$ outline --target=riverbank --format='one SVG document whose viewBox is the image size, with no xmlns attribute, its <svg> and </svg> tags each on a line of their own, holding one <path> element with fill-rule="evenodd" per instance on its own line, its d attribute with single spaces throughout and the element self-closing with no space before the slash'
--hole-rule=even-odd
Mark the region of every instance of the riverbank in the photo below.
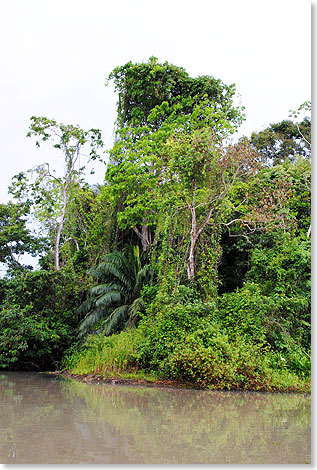
<svg viewBox="0 0 317 470">
<path fill-rule="evenodd" d="M 131 377 L 127 376 L 123 377 L 117 376 L 107 376 L 95 374 L 73 374 L 68 371 L 58 371 L 54 372 L 49 372 L 48 375 L 58 375 L 68 379 L 78 380 L 87 383 L 96 384 L 98 383 L 116 385 L 124 385 L 141 386 L 161 388 L 169 388 L 192 389 L 198 390 L 199 388 L 193 384 L 174 380 L 151 378 L 153 377 L 145 377 L 147 378 L 140 377 L 136 378 L 132 376 Z"/>
<path fill-rule="evenodd" d="M 146 387 L 180 389 L 205 390 L 223 391 L 225 389 L 207 386 L 206 388 L 193 383 L 167 379 L 160 379 L 149 376 L 143 376 L 135 377 L 135 374 L 128 374 L 109 376 L 91 373 L 83 374 L 74 374 L 69 371 L 56 371 L 54 372 L 47 372 L 47 374 L 60 376 L 66 379 L 75 380 L 90 384 L 99 384 L 120 385 L 139 386 Z M 288 393 L 305 393 L 310 394 L 311 390 L 309 384 L 305 387 L 300 387 L 296 386 L 281 390 L 282 389 L 275 389 L 261 388 L 255 389 L 244 389 L 243 391 L 252 391 L 277 393 L 281 392 Z M 237 388 L 232 388 L 231 391 L 242 391 L 241 389 Z"/>
</svg>

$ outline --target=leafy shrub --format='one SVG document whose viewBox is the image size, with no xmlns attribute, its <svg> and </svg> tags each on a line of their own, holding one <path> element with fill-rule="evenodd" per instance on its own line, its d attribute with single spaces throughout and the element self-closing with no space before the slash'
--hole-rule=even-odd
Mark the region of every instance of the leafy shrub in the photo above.
<svg viewBox="0 0 317 470">
<path fill-rule="evenodd" d="M 142 331 L 144 335 L 144 341 L 141 346 L 140 355 L 140 359 L 144 367 L 154 370 L 158 370 L 162 361 L 172 352 L 177 344 L 181 342 L 183 337 L 190 332 L 195 331 L 199 326 L 203 319 L 211 318 L 212 313 L 215 309 L 214 303 L 204 303 L 196 301 L 184 305 L 180 303 L 172 304 L 165 304 L 153 303 L 148 309 L 139 327 Z"/>
<path fill-rule="evenodd" d="M 72 275 L 65 270 L 55 271 L 38 270 L 23 273 L 23 275 L 18 275 L 12 278 L 5 280 L 5 297 L 2 303 L 8 305 L 16 304 L 23 308 L 28 305 L 32 305 L 35 312 L 40 312 L 46 309 L 51 312 L 62 315 L 65 310 L 70 310 L 76 306 L 77 301 L 76 290 L 83 289 L 83 285 L 76 281 Z"/>
<path fill-rule="evenodd" d="M 310 309 L 310 298 L 297 296 L 289 298 L 282 295 L 275 294 L 270 296 L 272 303 L 272 307 L 269 313 L 265 320 L 266 339 L 275 348 L 281 351 L 284 349 L 285 338 L 292 337 L 295 343 L 301 348 L 308 350 L 310 349 L 311 340 Z"/>
<path fill-rule="evenodd" d="M 248 282 L 240 289 L 238 289 L 234 292 L 225 294 L 219 299 L 217 317 L 229 333 L 232 339 L 238 334 L 245 335 L 257 342 L 267 342 L 274 348 L 281 349 L 281 344 L 285 335 L 293 337 L 297 344 L 306 349 L 310 349 L 310 336 L 311 332 L 310 323 L 310 302 L 308 297 L 286 297 L 285 295 L 274 293 L 268 296 L 263 294 L 259 285 L 252 282 Z"/>
<path fill-rule="evenodd" d="M 50 369 L 55 367 L 56 362 L 60 360 L 65 350 L 69 347 L 75 336 L 76 318 L 71 309 L 76 303 L 76 296 L 73 292 L 76 287 L 70 275 L 64 271 L 58 272 L 43 271 L 26 272 L 19 276 L 4 280 L 4 293 L 0 310 L 0 366 L 4 368 L 25 369 Z"/>
<path fill-rule="evenodd" d="M 200 387 L 212 389 L 257 390 L 301 390 L 305 387 L 291 368 L 272 367 L 272 358 L 270 348 L 266 345 L 254 343 L 244 337 L 238 336 L 233 341 L 218 323 L 213 322 L 188 335 L 178 344 L 170 355 L 162 362 L 160 371 L 164 376 L 195 384 Z"/>
<path fill-rule="evenodd" d="M 265 327 L 265 319 L 269 317 L 270 313 L 274 307 L 274 303 L 271 298 L 262 295 L 258 286 L 253 283 L 249 283 L 232 293 L 223 294 L 219 301 L 217 316 L 223 325 L 230 333 L 230 337 L 233 338 L 237 335 L 245 335 L 251 338 L 255 341 L 261 342 L 265 341 L 266 334 Z"/>
<path fill-rule="evenodd" d="M 68 347 L 73 337 L 73 331 L 62 320 L 55 316 L 44 317 L 40 313 L 35 313 L 31 305 L 22 309 L 18 306 L 14 306 L 10 308 L 3 308 L 0 313 L 0 367 L 14 369 L 49 369 L 55 366 L 56 361 L 60 360 L 62 352 Z"/>
<path fill-rule="evenodd" d="M 258 246 L 253 250 L 251 260 L 251 268 L 247 274 L 246 278 L 250 281 L 256 282 L 264 295 L 270 295 L 274 293 L 290 297 L 309 296 L 311 285 L 310 279 L 311 275 L 311 242 L 308 238 L 303 239 L 286 234 L 282 237 L 278 237 L 274 242 L 272 247 L 264 247 Z"/>
<path fill-rule="evenodd" d="M 294 372 L 300 377 L 309 378 L 311 374 L 311 357 L 310 352 L 306 350 L 297 343 L 292 337 L 288 335 L 282 334 L 279 341 L 278 346 L 278 351 L 272 352 L 271 364 L 274 369 L 286 369 Z"/>
<path fill-rule="evenodd" d="M 222 389 L 252 389 L 256 390 L 266 388 L 266 371 L 263 359 L 263 345 L 256 345 L 238 336 L 235 341 L 230 340 L 227 334 L 219 325 L 214 322 L 186 336 L 181 343 L 176 346 L 173 352 L 167 359 L 164 364 L 163 370 L 165 374 L 171 377 L 196 384 L 203 387 Z"/>
</svg>

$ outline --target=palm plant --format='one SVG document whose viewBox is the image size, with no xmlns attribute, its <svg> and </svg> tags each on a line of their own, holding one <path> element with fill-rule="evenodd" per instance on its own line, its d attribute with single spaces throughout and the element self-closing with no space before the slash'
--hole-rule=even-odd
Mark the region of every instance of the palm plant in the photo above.
<svg viewBox="0 0 317 470">
<path fill-rule="evenodd" d="M 98 283 L 89 289 L 87 300 L 78 308 L 77 313 L 86 315 L 79 325 L 79 337 L 88 333 L 102 318 L 106 319 L 102 322 L 101 328 L 107 336 L 125 327 L 135 323 L 139 312 L 143 310 L 144 304 L 141 294 L 142 287 L 152 281 L 153 272 L 149 264 L 142 267 L 140 258 L 139 247 L 128 247 L 123 253 L 118 251 L 106 254 L 99 265 L 89 270 L 89 273 Z"/>
</svg>

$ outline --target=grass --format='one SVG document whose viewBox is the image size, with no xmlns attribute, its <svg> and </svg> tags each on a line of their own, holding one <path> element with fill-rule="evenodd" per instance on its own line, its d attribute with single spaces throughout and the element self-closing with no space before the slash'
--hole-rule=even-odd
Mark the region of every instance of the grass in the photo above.
<svg viewBox="0 0 317 470">
<path fill-rule="evenodd" d="M 139 346 L 144 338 L 138 329 L 130 329 L 122 332 L 120 334 L 107 337 L 103 335 L 93 335 L 89 336 L 85 344 L 79 349 L 73 349 L 64 358 L 61 365 L 62 370 L 67 370 L 76 375 L 91 374 L 102 375 L 106 377 L 113 376 L 119 376 L 119 374 L 127 374 L 131 379 L 134 375 L 137 379 L 140 375 L 144 376 L 144 371 L 142 374 L 137 365 L 139 356 L 138 355 Z"/>
</svg>

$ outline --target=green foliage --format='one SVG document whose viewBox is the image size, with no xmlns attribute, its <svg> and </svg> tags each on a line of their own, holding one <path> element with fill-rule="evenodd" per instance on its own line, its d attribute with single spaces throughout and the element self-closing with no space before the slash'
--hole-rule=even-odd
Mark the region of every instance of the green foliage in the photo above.
<svg viewBox="0 0 317 470">
<path fill-rule="evenodd" d="M 225 330 L 217 324 L 211 323 L 187 336 L 181 344 L 176 346 L 173 352 L 165 362 L 164 367 L 164 375 L 195 384 L 200 387 L 212 389 L 257 390 L 266 390 L 301 389 L 303 385 L 294 373 L 282 368 L 273 369 L 269 348 L 260 344 L 256 344 L 245 338 L 236 335 L 234 340 L 230 339 Z"/>
<path fill-rule="evenodd" d="M 286 353 L 275 353 L 268 345 L 256 344 L 251 339 L 237 335 L 232 340 L 220 322 L 212 319 L 210 313 L 211 305 L 205 307 L 205 311 L 202 311 L 203 304 L 165 306 L 152 323 L 148 317 L 137 328 L 124 331 L 117 335 L 108 336 L 100 335 L 88 337 L 84 345 L 73 348 L 63 360 L 63 368 L 75 374 L 93 373 L 111 377 L 138 371 L 142 371 L 143 375 L 148 373 L 153 377 L 178 380 L 204 388 L 215 389 L 254 390 L 307 390 L 305 379 L 309 378 L 309 363 L 308 356 L 296 349 L 289 358 Z"/>
<path fill-rule="evenodd" d="M 271 293 L 268 295 L 263 294 L 259 285 L 251 282 L 246 282 L 242 288 L 238 289 L 234 292 L 225 294 L 219 299 L 219 307 L 217 316 L 228 332 L 230 338 L 234 338 L 236 334 L 246 336 L 251 340 L 257 342 L 267 342 L 275 349 L 282 351 L 284 350 L 284 338 L 289 337 L 293 338 L 297 345 L 302 348 L 309 350 L 310 346 L 310 298 L 298 296 L 288 297 L 282 294 L 277 294 Z"/>
<path fill-rule="evenodd" d="M 152 271 L 150 265 L 141 266 L 141 262 L 138 247 L 129 247 L 124 253 L 118 252 L 109 253 L 104 256 L 103 260 L 97 267 L 90 269 L 89 273 L 99 283 L 90 288 L 87 300 L 76 310 L 80 314 L 87 314 L 81 322 L 79 327 L 80 335 L 86 334 L 96 325 L 101 326 L 100 322 L 102 319 L 102 327 L 104 332 L 108 335 L 115 331 L 119 331 L 125 326 L 135 324 L 139 313 L 144 309 L 144 303 L 141 297 L 141 291 L 144 285 L 151 282 L 152 276 Z"/>
<path fill-rule="evenodd" d="M 214 303 L 203 303 L 198 300 L 184 304 L 179 302 L 164 304 L 159 297 L 157 301 L 150 306 L 146 313 L 146 317 L 142 321 L 139 327 L 144 333 L 145 340 L 141 350 L 141 364 L 145 367 L 151 370 L 160 370 L 162 363 L 174 349 L 176 345 L 180 343 L 186 334 L 198 328 L 203 318 L 209 318 L 214 308 Z"/>
<path fill-rule="evenodd" d="M 81 346 L 75 345 L 66 353 L 61 364 L 62 370 L 70 370 L 76 374 L 94 373 L 113 376 L 121 372 L 128 371 L 130 372 L 138 370 L 139 356 L 139 349 L 144 339 L 141 329 L 133 328 L 111 336 L 105 336 L 104 334 L 94 335 L 89 335 L 86 340 Z"/>
<path fill-rule="evenodd" d="M 75 280 L 63 271 L 57 272 L 43 271 L 26 272 L 2 281 L 3 290 L 0 314 L 0 342 L 1 346 L 0 363 L 2 368 L 33 369 L 39 370 L 54 368 L 64 352 L 75 338 L 76 324 L 76 319 L 72 312 L 77 302 L 73 291 L 76 291 Z"/>
<path fill-rule="evenodd" d="M 238 289 L 234 292 L 225 294 L 219 299 L 219 305 L 218 316 L 225 328 L 229 333 L 231 340 L 237 335 L 246 336 L 260 343 L 265 342 L 265 320 L 269 315 L 274 304 L 271 299 L 262 295 L 259 288 L 256 284 L 248 283 L 243 288 Z"/>
<path fill-rule="evenodd" d="M 278 351 L 272 351 L 271 356 L 271 360 L 272 368 L 278 370 L 287 370 L 295 374 L 299 377 L 309 379 L 311 375 L 311 356 L 310 351 L 301 346 L 296 340 L 289 335 L 284 333 L 280 337 L 278 343 Z"/>
<path fill-rule="evenodd" d="M 198 297 L 205 301 L 209 301 L 218 297 L 217 290 L 219 283 L 218 272 L 222 249 L 218 240 L 214 240 L 212 230 L 207 229 L 205 235 L 201 237 L 201 241 L 197 249 L 197 253 L 196 258 L 197 258 L 196 271 L 194 282 Z"/>
<path fill-rule="evenodd" d="M 267 338 L 274 347 L 280 348 L 281 338 L 286 335 L 293 338 L 299 346 L 309 350 L 311 329 L 310 328 L 311 307 L 310 295 L 311 285 L 310 276 L 311 265 L 310 242 L 307 238 L 293 237 L 287 234 L 281 236 L 271 237 L 268 246 L 257 246 L 253 251 L 251 259 L 251 266 L 246 278 L 257 284 L 262 299 L 270 299 L 271 305 L 270 310 L 266 316 L 265 325 Z"/>
<path fill-rule="evenodd" d="M 251 259 L 251 267 L 247 274 L 247 278 L 257 283 L 261 288 L 261 292 L 266 295 L 274 293 L 290 297 L 295 296 L 308 296 L 311 288 L 310 276 L 311 270 L 311 263 L 310 240 L 297 237 L 293 237 L 286 233 L 285 235 L 276 237 L 271 246 L 264 247 L 260 245 L 254 248 Z"/>
<path fill-rule="evenodd" d="M 10 271 L 21 270 L 23 269 L 18 260 L 18 256 L 25 253 L 29 253 L 34 256 L 43 250 L 43 240 L 37 239 L 26 226 L 27 222 L 27 218 L 30 208 L 28 204 L 14 204 L 10 202 L 6 204 L 0 204 L 0 263 L 4 263 Z"/>
<path fill-rule="evenodd" d="M 0 312 L 0 368 L 19 369 L 47 370 L 55 366 L 58 360 L 60 360 L 62 352 L 66 349 L 74 338 L 74 332 L 71 326 L 67 324 L 67 320 L 64 313 L 64 318 L 60 318 L 47 310 L 40 312 L 36 312 L 33 306 L 29 305 L 23 308 L 18 305 L 12 305 L 6 308 L 2 308 Z"/>
<path fill-rule="evenodd" d="M 218 107 L 227 113 L 227 120 L 235 122 L 241 119 L 239 112 L 233 107 L 232 100 L 235 90 L 234 85 L 226 86 L 222 81 L 209 76 L 203 76 L 195 78 L 191 78 L 184 69 L 165 62 L 161 65 L 155 57 L 151 57 L 147 63 L 135 63 L 129 62 L 122 66 L 114 69 L 107 79 L 112 80 L 118 93 L 117 123 L 118 127 L 131 126 L 136 127 L 149 124 L 152 129 L 158 129 L 168 117 L 173 116 L 174 121 L 178 115 L 192 115 L 196 104 L 205 98 L 210 103 L 216 103 Z"/>
<path fill-rule="evenodd" d="M 303 156 L 309 159 L 311 154 L 310 147 L 307 142 L 306 138 L 310 139 L 311 127 L 311 123 L 310 119 L 306 118 L 298 124 L 288 120 L 281 121 L 280 123 L 272 124 L 266 129 L 257 133 L 252 133 L 250 140 L 253 146 L 257 149 L 262 160 L 268 164 L 276 165 L 286 161 L 295 161 L 298 156 Z"/>
<path fill-rule="evenodd" d="M 258 345 L 237 336 L 231 341 L 223 328 L 213 322 L 208 325 L 205 325 L 186 337 L 182 343 L 178 345 L 165 363 L 166 373 L 170 376 L 186 381 L 195 383 L 200 386 L 221 389 L 240 389 L 259 390 L 269 388 L 267 373 L 267 365 L 263 359 L 265 349 L 262 345 Z"/>
<path fill-rule="evenodd" d="M 5 281 L 5 302 L 9 305 L 17 304 L 23 308 L 31 304 L 37 312 L 46 310 L 61 316 L 66 307 L 71 311 L 81 297 L 75 295 L 78 289 L 76 285 L 76 279 L 71 274 L 64 270 L 59 272 L 42 270 L 30 271 L 11 278 Z"/>
</svg>

